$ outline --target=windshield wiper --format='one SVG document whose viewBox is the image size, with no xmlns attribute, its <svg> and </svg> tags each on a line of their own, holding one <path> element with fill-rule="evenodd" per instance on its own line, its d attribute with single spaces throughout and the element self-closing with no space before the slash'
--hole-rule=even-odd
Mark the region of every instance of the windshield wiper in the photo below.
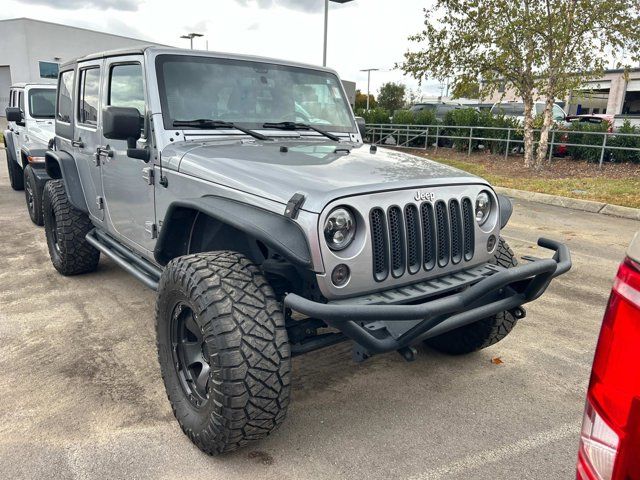
<svg viewBox="0 0 640 480">
<path fill-rule="evenodd" d="M 295 130 L 311 130 L 321 134 L 334 141 L 339 142 L 341 137 L 332 134 L 321 129 L 308 124 L 292 122 L 288 121 L 283 121 L 285 122 L 267 123 L 263 124 L 263 128 L 270 129 Z"/>
<path fill-rule="evenodd" d="M 270 140 L 270 138 L 252 130 L 246 129 L 235 124 L 234 123 L 217 120 L 207 119 L 195 119 L 193 120 L 176 120 L 172 123 L 174 127 L 190 127 L 206 129 L 218 129 L 225 128 L 238 130 L 257 139 L 264 140 Z"/>
</svg>

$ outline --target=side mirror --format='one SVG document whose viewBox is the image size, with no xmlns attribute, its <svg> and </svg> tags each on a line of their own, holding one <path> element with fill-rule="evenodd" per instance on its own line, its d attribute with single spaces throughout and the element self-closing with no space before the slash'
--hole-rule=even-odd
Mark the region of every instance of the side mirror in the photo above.
<svg viewBox="0 0 640 480">
<path fill-rule="evenodd" d="M 6 111 L 6 118 L 8 122 L 14 122 L 18 123 L 22 121 L 22 113 L 19 107 L 7 107 L 5 111 Z"/>
<path fill-rule="evenodd" d="M 148 148 L 136 148 L 136 142 L 140 137 L 143 124 L 143 118 L 137 109 L 132 107 L 124 107 L 108 106 L 103 109 L 102 115 L 103 125 L 103 134 L 106 139 L 127 140 L 127 156 L 148 162 L 150 158 L 150 153 Z"/>
<path fill-rule="evenodd" d="M 363 140 L 364 140 L 366 131 L 366 122 L 364 118 L 360 117 L 355 117 L 356 119 L 357 126 L 360 134 Z"/>
<path fill-rule="evenodd" d="M 103 133 L 105 138 L 117 140 L 127 140 L 127 144 L 129 148 L 135 148 L 135 144 L 141 135 L 141 117 L 137 109 L 132 107 L 122 107 L 108 106 L 103 109 Z"/>
</svg>

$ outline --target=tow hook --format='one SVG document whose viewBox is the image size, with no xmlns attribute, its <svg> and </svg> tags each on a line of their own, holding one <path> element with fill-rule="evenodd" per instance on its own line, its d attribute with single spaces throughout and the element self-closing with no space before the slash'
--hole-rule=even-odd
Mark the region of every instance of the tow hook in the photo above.
<svg viewBox="0 0 640 480">
<path fill-rule="evenodd" d="M 416 348 L 409 346 L 402 348 L 398 350 L 398 353 L 402 356 L 405 361 L 410 362 L 414 361 L 415 360 L 417 355 L 417 351 Z"/>
<path fill-rule="evenodd" d="M 523 318 L 526 317 L 526 310 L 522 307 L 518 307 L 514 309 L 509 312 L 514 316 L 514 318 L 518 320 Z"/>
</svg>

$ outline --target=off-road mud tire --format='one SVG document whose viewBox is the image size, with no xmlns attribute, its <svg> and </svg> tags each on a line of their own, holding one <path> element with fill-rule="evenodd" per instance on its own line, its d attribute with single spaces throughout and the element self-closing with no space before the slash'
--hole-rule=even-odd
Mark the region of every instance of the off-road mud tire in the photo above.
<svg viewBox="0 0 640 480">
<path fill-rule="evenodd" d="M 507 336 L 516 324 L 517 320 L 510 312 L 502 312 L 494 316 L 490 317 L 425 340 L 425 344 L 429 347 L 447 354 L 456 355 L 466 354 L 486 348 L 498 342 Z M 507 268 L 517 267 L 517 260 L 513 252 L 504 239 L 500 238 L 492 263 Z"/>
<path fill-rule="evenodd" d="M 86 240 L 86 234 L 94 228 L 87 214 L 77 209 L 69 202 L 62 179 L 48 181 L 45 185 L 43 199 L 43 214 L 46 237 L 51 260 L 57 271 L 66 276 L 75 275 L 95 271 L 99 262 L 100 252 L 89 244 Z"/>
<path fill-rule="evenodd" d="M 23 172 L 17 162 L 13 159 L 13 155 L 9 150 L 5 150 L 6 156 L 9 179 L 11 188 L 16 191 L 21 191 L 24 187 Z"/>
<path fill-rule="evenodd" d="M 38 226 L 44 225 L 42 205 L 43 190 L 39 189 L 35 175 L 31 166 L 27 165 L 24 169 L 24 186 L 26 206 L 30 217 L 33 223 Z"/>
<path fill-rule="evenodd" d="M 289 402 L 291 365 L 289 344 L 282 309 L 271 287 L 258 268 L 242 254 L 228 251 L 187 255 L 176 258 L 165 267 L 159 283 L 156 306 L 156 333 L 159 363 L 167 394 L 175 416 L 184 432 L 198 448 L 210 455 L 225 453 L 267 436 L 277 428 L 285 418 Z M 206 398 L 202 397 L 199 405 L 194 405 L 194 396 L 189 393 L 189 386 L 180 375 L 176 360 L 177 348 L 172 338 L 172 327 L 178 309 L 190 308 L 197 328 L 201 331 L 202 359 L 206 360 L 210 368 L 206 382 Z"/>
</svg>

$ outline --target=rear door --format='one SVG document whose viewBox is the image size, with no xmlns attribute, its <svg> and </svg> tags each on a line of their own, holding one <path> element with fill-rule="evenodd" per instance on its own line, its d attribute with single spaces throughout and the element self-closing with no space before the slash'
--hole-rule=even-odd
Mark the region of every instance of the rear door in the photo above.
<svg viewBox="0 0 640 480">
<path fill-rule="evenodd" d="M 127 141 L 101 138 L 102 147 L 110 151 L 110 156 L 105 158 L 102 168 L 102 177 L 108 217 L 115 231 L 127 241 L 150 252 L 155 245 L 156 231 L 154 196 L 153 164 L 127 156 Z M 102 97 L 105 106 L 132 107 L 137 109 L 141 116 L 141 137 L 137 143 L 137 148 L 143 148 L 150 145 L 146 115 L 146 91 L 143 71 L 143 56 L 128 56 L 105 59 L 105 90 Z"/>
<path fill-rule="evenodd" d="M 88 208 L 91 215 L 100 220 L 104 220 L 104 202 L 101 175 L 101 158 L 98 154 L 98 148 L 101 143 L 101 134 L 100 130 L 101 124 L 101 78 L 103 59 L 78 64 L 75 110 L 75 137 L 73 145 L 73 153 L 84 190 Z"/>
</svg>

